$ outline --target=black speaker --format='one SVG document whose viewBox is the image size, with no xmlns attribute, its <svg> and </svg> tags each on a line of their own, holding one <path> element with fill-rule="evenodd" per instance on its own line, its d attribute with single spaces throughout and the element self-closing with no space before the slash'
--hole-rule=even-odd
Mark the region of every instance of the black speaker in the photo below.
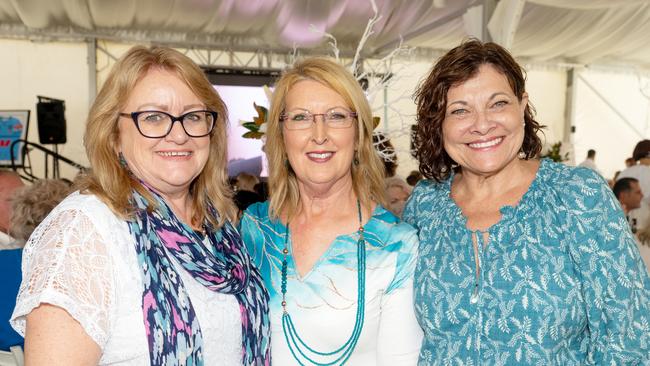
<svg viewBox="0 0 650 366">
<path fill-rule="evenodd" d="M 39 138 L 40 144 L 62 144 L 66 143 L 66 130 L 65 107 L 65 102 L 61 100 L 38 96 L 37 111 L 37 117 Z"/>
</svg>

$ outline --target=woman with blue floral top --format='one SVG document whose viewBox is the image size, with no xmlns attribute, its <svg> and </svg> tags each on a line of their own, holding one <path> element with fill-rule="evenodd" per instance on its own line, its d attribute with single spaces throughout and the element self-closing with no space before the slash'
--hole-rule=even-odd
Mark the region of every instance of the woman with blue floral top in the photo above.
<svg viewBox="0 0 650 366">
<path fill-rule="evenodd" d="M 416 147 L 421 171 L 426 178 L 415 188 L 404 212 L 404 220 L 419 229 L 420 246 L 414 281 L 416 314 L 426 336 L 418 359 L 421 365 L 457 364 L 472 365 L 625 365 L 650 364 L 650 280 L 623 214 L 605 181 L 594 171 L 537 159 L 542 145 L 537 133 L 541 127 L 533 118 L 533 108 L 529 103 L 522 69 L 505 49 L 495 44 L 469 40 L 450 51 L 439 60 L 417 92 L 418 116 Z"/>
</svg>

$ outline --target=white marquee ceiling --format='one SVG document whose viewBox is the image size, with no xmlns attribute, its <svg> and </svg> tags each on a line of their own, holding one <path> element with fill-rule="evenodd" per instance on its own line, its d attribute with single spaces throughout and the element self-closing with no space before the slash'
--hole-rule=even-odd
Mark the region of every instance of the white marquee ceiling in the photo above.
<svg viewBox="0 0 650 366">
<path fill-rule="evenodd" d="M 370 0 L 0 0 L 0 36 L 37 39 L 62 39 L 95 38 L 238 50 L 266 50 L 288 53 L 294 46 L 304 49 L 323 48 L 327 41 L 323 31 L 334 35 L 342 51 L 350 53 L 354 50 L 373 11 Z M 489 22 L 489 29 L 493 39 L 509 47 L 516 56 L 534 60 L 576 63 L 615 63 L 650 68 L 650 0 L 499 0 Z M 480 0 L 376 0 L 380 18 L 374 28 L 374 33 L 364 48 L 365 56 L 377 56 L 390 51 L 403 39 L 405 44 L 427 51 L 448 50 L 469 35 L 480 34 L 483 22 L 479 5 L 485 2 Z"/>
</svg>

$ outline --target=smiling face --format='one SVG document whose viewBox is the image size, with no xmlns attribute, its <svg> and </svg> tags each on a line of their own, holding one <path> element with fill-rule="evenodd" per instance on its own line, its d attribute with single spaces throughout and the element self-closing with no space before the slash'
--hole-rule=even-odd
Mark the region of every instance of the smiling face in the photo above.
<svg viewBox="0 0 650 366">
<path fill-rule="evenodd" d="M 461 84 L 453 86 L 448 90 L 445 117 L 442 126 L 444 147 L 448 155 L 466 172 L 481 175 L 494 175 L 510 164 L 515 163 L 524 138 L 524 111 L 528 101 L 526 92 L 520 102 L 510 87 L 506 77 L 491 65 L 485 64 L 480 67 L 476 75 Z"/>
<path fill-rule="evenodd" d="M 320 191 L 329 189 L 336 184 L 352 184 L 351 168 L 356 142 L 356 134 L 355 123 L 346 128 L 331 128 L 324 123 L 323 116 L 316 116 L 316 122 L 310 128 L 302 130 L 289 130 L 283 125 L 283 138 L 288 159 L 300 185 Z M 307 111 L 312 114 L 323 114 L 331 110 L 351 110 L 341 95 L 321 83 L 311 80 L 303 80 L 294 84 L 290 89 L 285 98 L 285 112 L 303 112 Z"/>
<path fill-rule="evenodd" d="M 174 123 L 173 128 L 165 138 L 147 138 L 141 135 L 130 117 L 120 117 L 118 124 L 119 133 L 118 152 L 122 153 L 134 175 L 146 183 L 163 196 L 168 196 L 188 191 L 191 183 L 201 172 L 208 158 L 209 153 L 210 137 L 191 138 L 185 132 L 179 122 Z M 189 88 L 186 84 L 173 73 L 165 70 L 151 68 L 135 86 L 121 112 L 128 113 L 146 110 L 159 110 L 178 116 L 190 111 L 206 109 L 204 104 Z"/>
</svg>

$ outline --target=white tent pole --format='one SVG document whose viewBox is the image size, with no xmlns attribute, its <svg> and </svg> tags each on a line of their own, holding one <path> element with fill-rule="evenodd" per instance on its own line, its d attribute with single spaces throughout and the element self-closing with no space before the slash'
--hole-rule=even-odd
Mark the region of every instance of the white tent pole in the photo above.
<svg viewBox="0 0 650 366">
<path fill-rule="evenodd" d="M 97 49 L 97 42 L 96 38 L 90 38 L 86 40 L 87 48 L 88 79 L 88 99 L 89 105 L 92 105 L 96 96 L 97 90 L 97 59 L 96 55 Z"/>
<path fill-rule="evenodd" d="M 492 41 L 488 29 L 488 24 L 496 6 L 496 0 L 482 0 L 479 5 L 474 6 L 467 9 L 463 16 L 464 27 L 467 34 L 480 40 L 483 42 L 487 42 Z"/>
<path fill-rule="evenodd" d="M 481 40 L 484 42 L 491 42 L 492 38 L 488 29 L 489 21 L 493 14 L 496 7 L 497 0 L 483 0 L 482 11 L 482 19 Z"/>
</svg>

